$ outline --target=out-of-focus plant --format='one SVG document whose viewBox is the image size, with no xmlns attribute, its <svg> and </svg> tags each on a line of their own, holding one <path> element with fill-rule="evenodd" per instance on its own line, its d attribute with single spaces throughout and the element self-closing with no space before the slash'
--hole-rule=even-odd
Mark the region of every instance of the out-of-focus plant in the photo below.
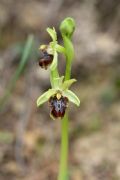
<svg viewBox="0 0 120 180">
<path fill-rule="evenodd" d="M 80 101 L 76 95 L 70 90 L 69 89 L 72 84 L 77 81 L 75 79 L 71 79 L 71 68 L 72 62 L 74 58 L 74 50 L 71 38 L 75 29 L 75 24 L 74 19 L 73 19 L 69 17 L 67 18 L 61 22 L 60 26 L 60 30 L 62 37 L 64 46 L 59 45 L 57 39 L 57 35 L 55 29 L 56 28 L 47 28 L 47 32 L 48 32 L 52 39 L 52 41 L 47 45 L 41 45 L 40 48 L 44 56 L 40 59 L 39 64 L 42 68 L 46 69 L 50 66 L 50 76 L 51 88 L 40 96 L 37 100 L 37 105 L 38 107 L 47 101 L 49 102 L 50 111 L 50 115 L 53 120 L 57 119 L 61 119 L 62 126 L 61 141 L 61 150 L 60 167 L 59 171 L 58 180 L 64 180 L 68 179 L 68 127 L 68 114 L 66 110 L 70 101 L 78 106 L 80 105 Z M 63 76 L 59 76 L 58 67 L 58 53 L 62 53 L 65 57 L 66 63 L 65 75 Z"/>
<path fill-rule="evenodd" d="M 22 56 L 20 62 L 16 71 L 12 78 L 8 84 L 8 87 L 7 87 L 5 92 L 3 96 L 0 100 L 0 109 L 1 111 L 3 107 L 6 102 L 11 94 L 11 93 L 15 86 L 16 82 L 19 78 L 23 71 L 25 67 L 27 62 L 28 62 L 31 52 L 33 45 L 34 38 L 33 35 L 29 35 L 27 40 L 25 44 L 25 46 L 23 50 Z"/>
</svg>

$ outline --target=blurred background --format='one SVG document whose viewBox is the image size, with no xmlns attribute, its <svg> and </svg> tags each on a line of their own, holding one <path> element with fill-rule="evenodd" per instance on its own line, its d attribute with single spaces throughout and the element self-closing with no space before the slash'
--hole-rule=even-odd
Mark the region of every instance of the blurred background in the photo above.
<svg viewBox="0 0 120 180">
<path fill-rule="evenodd" d="M 81 100 L 81 107 L 77 109 L 74 105 L 70 105 L 69 110 L 70 119 L 69 126 L 70 143 L 69 158 L 69 170 L 70 180 L 120 180 L 120 0 L 34 0 L 20 0 L 0 0 L 0 100 L 0 180 L 56 180 L 58 172 L 59 162 L 61 125 L 60 121 L 52 121 L 49 116 L 49 109 L 47 103 L 40 108 L 36 108 L 36 101 L 37 97 L 50 87 L 49 76 L 49 71 L 45 71 L 38 66 L 38 62 L 40 55 L 38 48 L 40 44 L 46 44 L 51 40 L 45 29 L 48 27 L 55 27 L 58 33 L 58 39 L 61 44 L 61 38 L 59 30 L 59 24 L 64 18 L 70 16 L 74 18 L 76 22 L 76 30 L 73 37 L 75 49 L 75 58 L 73 62 L 72 77 L 78 80 L 76 84 L 72 86 L 72 90 L 76 93 Z M 65 65 L 62 57 L 60 57 L 59 67 L 61 74 L 64 73 Z M 31 42 L 32 48 L 28 47 Z M 24 53 L 29 50 L 29 53 Z"/>
</svg>

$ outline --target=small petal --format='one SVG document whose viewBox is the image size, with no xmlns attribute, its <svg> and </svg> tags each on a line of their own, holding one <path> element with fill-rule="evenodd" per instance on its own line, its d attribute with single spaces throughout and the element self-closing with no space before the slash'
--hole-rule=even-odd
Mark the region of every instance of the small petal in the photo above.
<svg viewBox="0 0 120 180">
<path fill-rule="evenodd" d="M 78 97 L 71 91 L 69 90 L 67 90 L 63 92 L 63 96 L 67 97 L 69 101 L 70 101 L 78 106 L 80 106 L 80 101 Z"/>
<path fill-rule="evenodd" d="M 49 90 L 41 95 L 37 100 L 37 106 L 39 106 L 43 104 L 44 103 L 49 100 L 49 98 L 55 94 L 56 92 L 56 90 L 54 89 L 49 89 Z"/>
<path fill-rule="evenodd" d="M 53 61 L 50 67 L 51 70 L 53 70 L 57 67 L 58 61 L 58 55 L 56 51 L 55 50 Z"/>
<path fill-rule="evenodd" d="M 72 79 L 64 81 L 61 87 L 61 88 L 63 91 L 69 89 L 69 88 L 73 83 L 77 81 L 76 79 Z"/>
</svg>

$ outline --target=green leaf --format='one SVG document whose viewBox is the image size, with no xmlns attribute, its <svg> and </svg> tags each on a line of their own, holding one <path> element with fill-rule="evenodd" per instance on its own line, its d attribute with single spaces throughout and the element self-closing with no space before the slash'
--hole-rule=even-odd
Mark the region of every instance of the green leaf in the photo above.
<svg viewBox="0 0 120 180">
<path fill-rule="evenodd" d="M 80 101 L 78 97 L 71 91 L 69 90 L 67 90 L 63 92 L 63 96 L 67 97 L 69 100 L 70 101 L 78 106 L 80 106 Z"/>
<path fill-rule="evenodd" d="M 47 31 L 51 37 L 54 42 L 57 41 L 57 35 L 54 27 L 52 30 L 51 28 L 47 28 Z"/>
<path fill-rule="evenodd" d="M 56 90 L 54 89 L 49 89 L 49 90 L 42 94 L 37 100 L 37 107 L 38 107 L 44 103 L 49 100 L 50 97 L 56 93 Z"/>
<path fill-rule="evenodd" d="M 64 82 L 61 87 L 62 91 L 63 90 L 69 89 L 69 88 L 73 83 L 77 81 L 76 79 L 72 79 L 68 80 L 64 81 Z"/>
<path fill-rule="evenodd" d="M 58 55 L 56 51 L 54 52 L 54 56 L 52 64 L 51 63 L 50 68 L 52 71 L 57 67 L 58 61 Z"/>
</svg>

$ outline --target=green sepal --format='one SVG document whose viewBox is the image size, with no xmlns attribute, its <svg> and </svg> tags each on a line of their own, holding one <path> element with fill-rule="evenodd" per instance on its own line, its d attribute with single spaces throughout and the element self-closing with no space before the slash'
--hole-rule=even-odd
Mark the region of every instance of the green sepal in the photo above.
<svg viewBox="0 0 120 180">
<path fill-rule="evenodd" d="M 58 61 L 58 55 L 56 51 L 54 53 L 53 61 L 51 65 L 50 66 L 50 70 L 52 71 L 57 67 Z"/>
<path fill-rule="evenodd" d="M 49 34 L 54 42 L 57 41 L 57 36 L 54 26 L 53 29 L 49 28 L 46 29 Z"/>
<path fill-rule="evenodd" d="M 75 104 L 75 105 L 80 106 L 80 101 L 78 97 L 71 91 L 69 90 L 67 90 L 63 92 L 63 96 L 67 97 L 69 100 L 70 101 Z"/>
<path fill-rule="evenodd" d="M 75 79 L 72 79 L 64 81 L 62 85 L 61 84 L 61 88 L 63 91 L 69 89 L 72 84 L 78 80 Z"/>
<path fill-rule="evenodd" d="M 44 93 L 39 97 L 38 96 L 37 103 L 37 107 L 38 107 L 44 103 L 49 100 L 49 98 L 55 94 L 56 92 L 56 90 L 54 89 L 50 89 Z"/>
</svg>

